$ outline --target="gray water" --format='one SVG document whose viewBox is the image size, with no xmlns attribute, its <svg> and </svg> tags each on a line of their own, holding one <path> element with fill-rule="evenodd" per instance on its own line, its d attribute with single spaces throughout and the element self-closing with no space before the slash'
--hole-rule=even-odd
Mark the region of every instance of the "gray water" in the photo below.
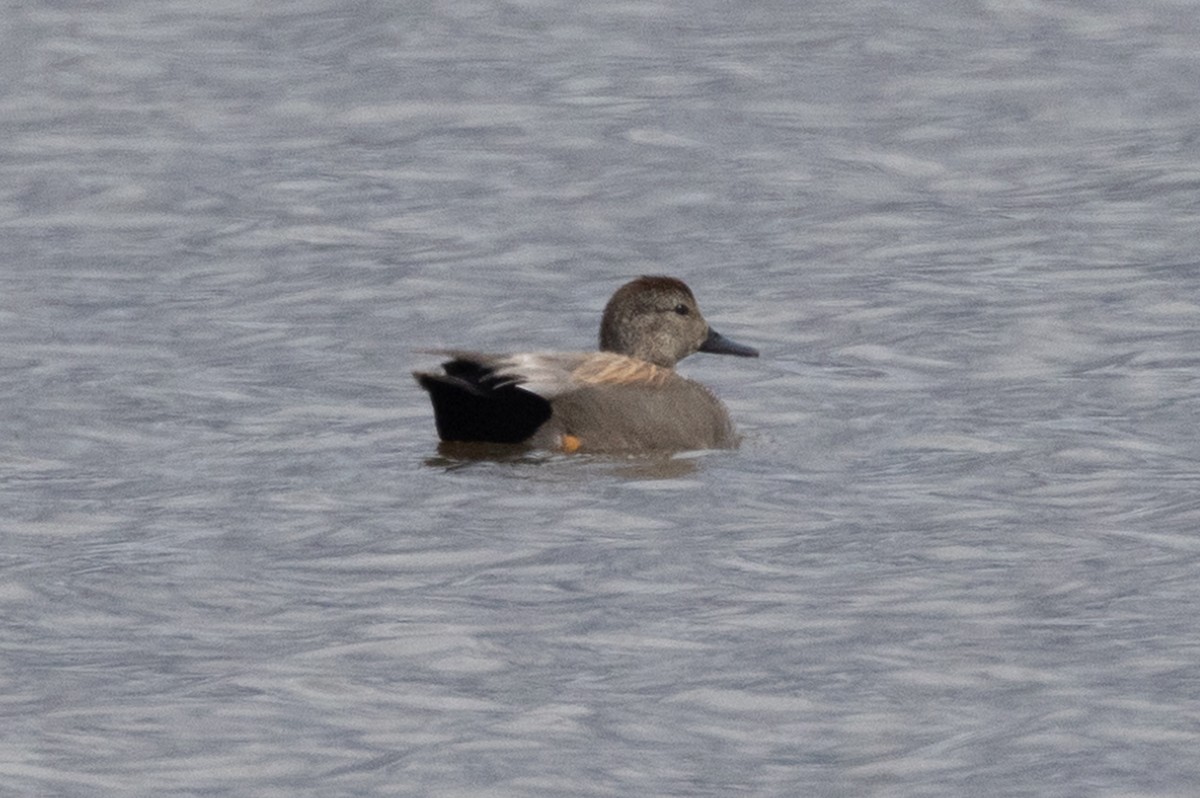
<svg viewBox="0 0 1200 798">
<path fill-rule="evenodd" d="M 0 36 L 0 795 L 863 796 L 1194 796 L 1200 791 L 1200 528 L 1200 15 L 1191 1 L 618 3 L 143 2 L 8 3 Z M 740 450 L 642 459 L 535 456 L 470 460 L 438 453 L 429 404 L 408 373 L 435 364 L 430 347 L 587 349 L 610 291 L 637 273 L 673 274 L 690 282 L 714 327 L 763 351 L 758 361 L 697 355 L 680 368 L 724 397 L 745 438 Z"/>
</svg>

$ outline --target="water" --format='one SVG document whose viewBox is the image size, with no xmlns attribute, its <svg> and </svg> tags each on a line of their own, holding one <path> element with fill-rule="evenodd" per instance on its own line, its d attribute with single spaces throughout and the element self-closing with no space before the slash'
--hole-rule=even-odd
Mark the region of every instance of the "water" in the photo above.
<svg viewBox="0 0 1200 798">
<path fill-rule="evenodd" d="M 0 793 L 16 795 L 961 796 L 1186 796 L 1200 783 L 1199 371 L 1200 24 L 1190 3 L 753 3 L 413 3 L 101 3 L 9 4 L 0 31 L 0 390 L 5 422 L 0 448 Z M 759 361 L 697 356 L 682 367 L 723 396 L 746 438 L 740 450 L 638 460 L 553 457 L 469 461 L 438 454 L 427 400 L 408 375 L 438 346 L 581 348 L 592 346 L 601 305 L 624 279 L 647 271 L 686 278 L 716 328 L 764 351 Z"/>
</svg>

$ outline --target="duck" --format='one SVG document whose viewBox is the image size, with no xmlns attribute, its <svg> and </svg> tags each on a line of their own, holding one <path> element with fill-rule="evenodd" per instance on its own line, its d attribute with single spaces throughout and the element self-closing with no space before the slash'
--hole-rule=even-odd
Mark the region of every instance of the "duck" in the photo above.
<svg viewBox="0 0 1200 798">
<path fill-rule="evenodd" d="M 445 359 L 439 371 L 413 372 L 414 379 L 430 395 L 438 437 L 444 442 L 473 442 L 514 445 L 570 453 L 635 453 L 734 448 L 740 441 L 725 406 L 708 387 L 677 374 L 676 363 L 696 352 L 758 358 L 759 351 L 718 334 L 706 321 L 691 290 L 682 280 L 667 276 L 641 276 L 619 287 L 606 304 L 601 319 L 598 351 L 494 354 L 462 350 L 437 350 Z"/>
</svg>

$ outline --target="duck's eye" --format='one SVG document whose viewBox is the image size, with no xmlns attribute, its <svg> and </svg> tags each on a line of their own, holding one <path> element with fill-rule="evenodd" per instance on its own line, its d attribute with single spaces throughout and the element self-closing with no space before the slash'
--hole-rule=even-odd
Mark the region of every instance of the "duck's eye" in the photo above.
<svg viewBox="0 0 1200 798">
<path fill-rule="evenodd" d="M 674 312 L 681 316 L 687 316 L 690 312 L 689 308 L 684 304 L 680 303 L 674 307 Z"/>
</svg>

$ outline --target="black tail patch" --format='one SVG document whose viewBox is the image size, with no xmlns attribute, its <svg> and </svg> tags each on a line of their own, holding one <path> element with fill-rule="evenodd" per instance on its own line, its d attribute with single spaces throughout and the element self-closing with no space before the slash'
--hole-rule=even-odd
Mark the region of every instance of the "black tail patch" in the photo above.
<svg viewBox="0 0 1200 798">
<path fill-rule="evenodd" d="M 442 441 L 482 441 L 500 443 L 520 443 L 526 441 L 552 415 L 549 400 L 518 387 L 509 377 L 498 377 L 489 366 L 468 360 L 456 359 L 443 364 L 446 374 L 413 373 L 419 384 L 430 393 L 438 435 Z"/>
</svg>

